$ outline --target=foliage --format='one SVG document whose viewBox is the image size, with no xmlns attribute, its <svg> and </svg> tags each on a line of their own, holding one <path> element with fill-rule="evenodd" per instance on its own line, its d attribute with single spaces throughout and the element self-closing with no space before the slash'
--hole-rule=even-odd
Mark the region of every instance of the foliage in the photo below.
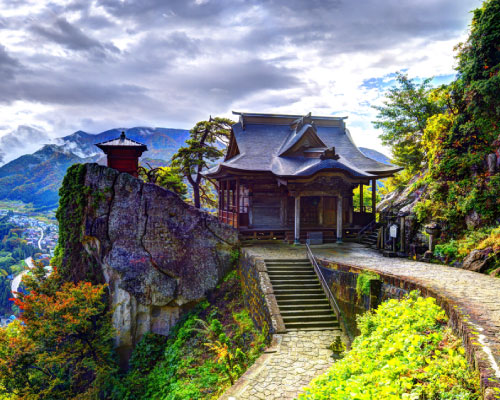
<svg viewBox="0 0 500 400">
<path fill-rule="evenodd" d="M 110 380 L 107 398 L 124 400 L 153 399 L 172 400 L 195 399 L 215 399 L 250 366 L 261 353 L 265 344 L 265 335 L 254 328 L 253 322 L 244 306 L 238 275 L 233 270 L 209 298 L 183 317 L 176 325 L 167 339 L 153 335 L 146 335 L 135 349 L 131 359 L 131 369 L 124 377 L 116 376 Z"/>
<path fill-rule="evenodd" d="M 11 308 L 12 302 L 9 300 L 11 296 L 11 278 L 25 269 L 24 259 L 33 255 L 40 250 L 32 246 L 19 236 L 19 228 L 8 220 L 7 216 L 0 219 L 0 312 L 8 313 L 12 312 Z"/>
<path fill-rule="evenodd" d="M 149 167 L 149 170 L 142 166 L 139 167 L 139 177 L 146 182 L 153 183 L 164 188 L 172 191 L 177 194 L 183 199 L 185 199 L 187 195 L 187 185 L 183 181 L 183 177 L 180 172 L 179 168 L 170 166 L 159 167 L 153 168 L 146 163 Z"/>
<path fill-rule="evenodd" d="M 87 205 L 87 199 L 92 189 L 84 184 L 86 169 L 85 164 L 75 164 L 68 169 L 59 192 L 59 206 L 56 213 L 56 217 L 59 223 L 59 240 L 54 252 L 54 256 L 51 261 L 51 265 L 57 267 L 59 272 L 63 279 L 76 281 L 76 275 L 80 272 L 76 270 L 75 265 L 82 264 L 86 265 L 86 279 L 92 282 L 103 282 L 102 272 L 92 257 L 82 250 L 83 230 L 83 219 Z M 99 193 L 93 193 L 93 196 L 99 196 Z"/>
<path fill-rule="evenodd" d="M 200 208 L 202 203 L 212 209 L 216 204 L 212 191 L 205 178 L 203 177 L 202 172 L 209 167 L 210 163 L 216 161 L 225 155 L 225 147 L 228 143 L 231 125 L 235 123 L 227 118 L 218 118 L 211 118 L 207 121 L 199 121 L 190 131 L 190 138 L 186 142 L 186 146 L 180 148 L 174 155 L 172 165 L 180 170 L 181 174 L 188 180 L 193 189 L 193 200 L 195 207 Z"/>
<path fill-rule="evenodd" d="M 336 362 L 327 373 L 317 378 L 312 382 L 299 399 L 331 400 L 352 398 L 361 400 L 378 399 L 394 400 L 399 399 L 480 399 L 479 375 L 469 369 L 461 342 L 446 326 L 446 315 L 433 298 L 421 298 L 414 292 L 402 301 L 390 300 L 382 303 L 375 312 L 369 312 L 359 318 L 358 323 L 361 333 L 354 341 L 351 349 L 342 360 Z"/>
<path fill-rule="evenodd" d="M 105 299 L 106 285 L 93 285 L 87 282 L 73 283 L 64 282 L 56 269 L 48 277 L 42 263 L 37 263 L 32 273 L 23 277 L 23 283 L 27 290 L 28 294 L 18 293 L 15 303 L 22 311 L 18 323 L 0 330 L 0 387 L 6 393 L 11 394 L 20 399 L 68 399 L 73 398 L 86 399 L 96 397 L 103 380 L 116 368 L 112 356 L 112 342 L 113 330 Z"/>
<path fill-rule="evenodd" d="M 411 172 L 419 171 L 425 156 L 421 143 L 428 119 L 440 111 L 438 104 L 429 98 L 431 79 L 425 79 L 422 83 L 418 84 L 403 73 L 396 73 L 396 80 L 397 86 L 389 89 L 383 106 L 373 106 L 378 110 L 377 121 L 372 122 L 376 128 L 382 129 L 383 133 L 379 136 L 383 144 L 390 146 L 394 157 L 393 162 L 398 165 L 403 166 Z"/>
<path fill-rule="evenodd" d="M 370 295 L 371 286 L 371 282 L 375 280 L 380 280 L 380 276 L 373 272 L 370 271 L 366 272 L 362 272 L 357 276 L 356 287 L 356 292 L 359 298 L 363 295 Z"/>
<path fill-rule="evenodd" d="M 419 145 L 424 162 L 420 182 L 425 183 L 425 189 L 413 209 L 422 230 L 425 223 L 438 220 L 443 229 L 435 254 L 449 261 L 460 260 L 478 245 L 483 234 L 482 229 L 493 229 L 500 221 L 500 173 L 493 174 L 489 173 L 486 158 L 500 147 L 500 101 L 498 95 L 500 91 L 500 49 L 498 45 L 500 38 L 500 3 L 496 0 L 487 0 L 473 13 L 470 34 L 466 42 L 457 46 L 458 53 L 457 79 L 448 85 L 433 89 L 410 92 L 426 96 L 426 101 L 416 102 L 412 114 L 420 111 L 418 104 L 433 103 L 432 112 L 425 120 L 422 131 L 415 139 L 415 145 Z M 406 124 L 400 124 L 404 118 L 395 114 L 396 108 L 381 107 L 379 117 L 386 125 L 378 124 L 386 136 L 388 127 L 404 128 Z M 414 171 L 414 155 L 402 153 L 401 165 L 409 165 L 400 175 L 401 188 Z M 400 82 L 399 86 L 389 91 L 386 105 L 405 104 L 411 106 L 410 102 L 396 103 L 401 99 L 395 95 L 405 93 Z M 480 232 L 476 236 L 471 230 Z"/>
</svg>

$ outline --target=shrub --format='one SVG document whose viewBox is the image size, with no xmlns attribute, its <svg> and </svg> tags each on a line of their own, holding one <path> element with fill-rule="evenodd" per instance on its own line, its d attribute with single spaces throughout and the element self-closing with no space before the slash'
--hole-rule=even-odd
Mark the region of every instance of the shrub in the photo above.
<svg viewBox="0 0 500 400">
<path fill-rule="evenodd" d="M 406 399 L 454 399 L 471 400 L 480 398 L 479 375 L 468 368 L 464 350 L 459 339 L 446 326 L 446 315 L 433 298 L 421 298 L 414 292 L 402 301 L 390 300 L 382 303 L 375 312 L 369 312 L 359 318 L 358 325 L 362 334 L 354 340 L 352 348 L 342 360 L 336 362 L 327 373 L 315 379 L 299 398 L 300 400 L 383 399 L 387 400 Z"/>
</svg>

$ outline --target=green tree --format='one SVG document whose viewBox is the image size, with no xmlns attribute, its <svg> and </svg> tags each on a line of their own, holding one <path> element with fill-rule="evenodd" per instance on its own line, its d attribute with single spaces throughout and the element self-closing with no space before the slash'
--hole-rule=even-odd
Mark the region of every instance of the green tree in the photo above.
<svg viewBox="0 0 500 400">
<path fill-rule="evenodd" d="M 153 168 L 147 164 L 150 168 L 149 170 L 142 166 L 139 167 L 139 175 L 144 181 L 158 185 L 176 193 L 183 199 L 185 199 L 187 192 L 187 185 L 183 182 L 183 177 L 178 167 L 169 166 Z"/>
<path fill-rule="evenodd" d="M 112 357 L 112 342 L 113 330 L 105 296 L 107 290 L 106 285 L 93 285 L 88 282 L 71 283 L 63 282 L 56 269 L 48 277 L 42 264 L 38 263 L 31 274 L 24 277 L 22 281 L 29 294 L 19 294 L 14 303 L 21 309 L 20 322 L 0 331 L 0 391 L 24 399 L 82 399 L 97 398 L 101 383 L 117 369 Z"/>
<path fill-rule="evenodd" d="M 441 111 L 441 106 L 430 98 L 431 86 L 431 78 L 425 79 L 419 84 L 405 74 L 397 73 L 396 78 L 396 86 L 388 90 L 383 106 L 373 106 L 378 111 L 377 120 L 372 122 L 375 127 L 383 131 L 380 137 L 384 145 L 390 146 L 394 159 L 394 163 L 404 167 L 413 173 L 419 171 L 425 158 L 425 150 L 422 146 L 421 142 L 428 119 Z"/>
<path fill-rule="evenodd" d="M 213 201 L 210 200 L 211 192 L 206 179 L 203 175 L 203 171 L 208 168 L 210 164 L 224 156 L 229 138 L 231 127 L 234 122 L 229 119 L 216 117 L 207 121 L 199 121 L 190 131 L 190 138 L 186 142 L 187 147 L 181 147 L 173 157 L 172 166 L 177 167 L 192 187 L 193 191 L 193 200 L 195 207 L 200 208 L 203 202 L 211 206 Z"/>
</svg>

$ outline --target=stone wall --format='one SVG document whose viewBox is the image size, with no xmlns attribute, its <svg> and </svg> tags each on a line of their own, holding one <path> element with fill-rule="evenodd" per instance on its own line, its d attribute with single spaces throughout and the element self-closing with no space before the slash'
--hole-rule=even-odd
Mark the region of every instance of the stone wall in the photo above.
<svg viewBox="0 0 500 400">
<path fill-rule="evenodd" d="M 76 205 L 69 201 L 59 213 L 61 218 L 78 212 L 83 213 L 82 226 L 77 228 L 80 239 L 74 239 L 72 243 L 62 243 L 64 253 L 74 255 L 71 265 L 72 279 L 81 280 L 88 276 L 88 266 L 78 254 L 86 253 L 95 261 L 109 287 L 114 326 L 117 332 L 116 346 L 122 360 L 127 360 L 134 346 L 144 333 L 151 332 L 166 335 L 182 313 L 204 298 L 208 291 L 214 289 L 221 279 L 231 268 L 231 252 L 238 243 L 237 232 L 229 226 L 219 222 L 217 218 L 186 203 L 176 194 L 153 184 L 146 183 L 128 174 L 95 164 L 87 164 L 80 189 L 87 197 Z"/>
<path fill-rule="evenodd" d="M 264 259 L 249 255 L 247 252 L 243 251 L 240 258 L 239 267 L 239 271 L 241 279 L 245 305 L 250 312 L 254 322 L 259 329 L 264 329 L 268 331 L 268 336 L 277 333 L 285 332 L 285 328 L 267 271 Z"/>
<path fill-rule="evenodd" d="M 351 337 L 356 336 L 359 332 L 356 326 L 356 317 L 371 309 L 375 308 L 383 301 L 390 298 L 402 298 L 408 291 L 382 281 L 372 281 L 370 288 L 370 295 L 364 295 L 358 296 L 356 289 L 357 280 L 359 275 L 366 271 L 362 269 L 325 260 L 318 260 L 320 267 L 333 295 L 334 295 L 340 308 Z"/>
<path fill-rule="evenodd" d="M 330 286 L 334 296 L 338 296 L 339 303 L 346 303 L 343 310 L 349 317 L 352 325 L 352 317 L 376 306 L 382 301 L 393 298 L 400 299 L 406 294 L 417 289 L 423 297 L 434 297 L 439 306 L 444 309 L 448 317 L 448 324 L 456 335 L 460 337 L 465 348 L 468 361 L 480 374 L 480 378 L 483 400 L 492 400 L 499 399 L 500 395 L 496 391 L 500 386 L 497 382 L 496 373 L 491 367 L 490 358 L 493 354 L 485 352 L 485 348 L 483 335 L 496 334 L 493 327 L 484 328 L 474 324 L 461 314 L 461 304 L 407 277 L 394 275 L 351 265 L 344 264 L 325 259 L 317 259 Z M 371 295 L 358 299 L 355 288 L 357 277 L 362 273 L 368 271 L 376 272 L 380 277 L 380 286 L 373 285 Z M 351 301 L 351 305 L 347 304 Z"/>
</svg>

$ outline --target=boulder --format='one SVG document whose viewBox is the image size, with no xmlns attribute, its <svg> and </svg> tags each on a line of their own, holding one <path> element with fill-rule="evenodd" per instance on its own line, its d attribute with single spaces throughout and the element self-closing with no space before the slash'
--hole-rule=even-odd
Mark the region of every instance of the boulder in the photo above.
<svg viewBox="0 0 500 400">
<path fill-rule="evenodd" d="M 478 272 L 483 272 L 488 269 L 490 263 L 490 259 L 489 255 L 494 250 L 490 247 L 485 249 L 481 250 L 476 249 L 471 251 L 465 258 L 462 264 L 462 268 L 468 270 Z"/>
</svg>

